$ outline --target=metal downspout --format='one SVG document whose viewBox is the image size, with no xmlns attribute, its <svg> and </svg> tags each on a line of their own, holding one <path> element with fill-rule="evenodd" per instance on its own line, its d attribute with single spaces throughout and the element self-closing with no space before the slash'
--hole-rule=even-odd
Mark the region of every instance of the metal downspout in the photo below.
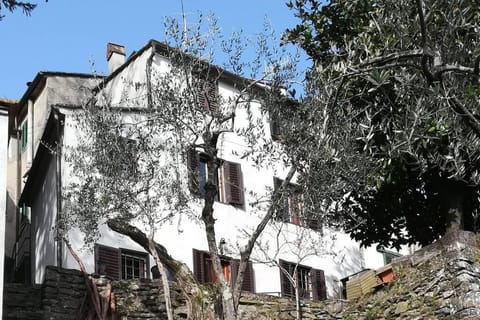
<svg viewBox="0 0 480 320">
<path fill-rule="evenodd" d="M 59 229 L 59 225 L 61 221 L 62 217 L 62 191 L 61 158 L 61 133 L 60 129 L 61 125 L 60 121 L 60 114 L 59 110 L 55 108 L 53 110 L 55 118 L 56 142 L 55 162 L 56 180 L 56 223 L 57 230 L 56 231 L 57 253 L 57 267 L 62 268 L 63 266 L 63 248 L 62 235 Z"/>
<path fill-rule="evenodd" d="M 155 48 L 153 42 L 151 45 L 151 49 L 152 51 L 150 55 L 147 60 L 146 66 L 146 70 L 147 100 L 147 106 L 148 108 L 152 108 L 153 104 L 152 91 L 152 85 L 151 80 L 152 72 L 151 68 L 153 60 L 153 58 L 155 54 Z"/>
</svg>

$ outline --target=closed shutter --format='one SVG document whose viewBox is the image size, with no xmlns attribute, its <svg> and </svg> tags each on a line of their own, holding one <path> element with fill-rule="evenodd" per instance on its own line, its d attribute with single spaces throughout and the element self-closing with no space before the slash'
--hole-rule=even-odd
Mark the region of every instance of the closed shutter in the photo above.
<svg viewBox="0 0 480 320">
<path fill-rule="evenodd" d="M 201 251 L 194 249 L 193 250 L 193 270 L 195 278 L 201 283 L 206 283 L 207 281 L 207 272 L 209 272 L 210 271 L 206 269 L 205 253 Z"/>
<path fill-rule="evenodd" d="M 307 226 L 311 229 L 317 231 L 322 231 L 322 224 L 320 220 L 320 217 L 317 217 L 314 215 L 313 214 L 311 218 L 307 218 Z"/>
<path fill-rule="evenodd" d="M 252 262 L 248 261 L 246 270 L 245 271 L 243 280 L 242 285 L 242 291 L 245 291 L 254 293 L 255 291 L 255 281 L 253 267 Z M 232 283 L 232 284 L 235 283 L 238 274 L 240 262 L 238 259 L 232 259 L 231 261 Z"/>
<path fill-rule="evenodd" d="M 279 121 L 279 117 L 277 113 L 271 112 L 270 113 L 270 126 L 271 136 L 273 140 L 276 140 L 280 138 L 281 134 L 281 127 Z"/>
<path fill-rule="evenodd" d="M 281 291 L 283 297 L 294 297 L 295 295 L 295 291 L 293 286 L 289 279 L 285 274 L 285 271 L 289 273 L 289 274 L 293 274 L 292 264 L 288 262 L 281 260 L 279 260 L 280 269 Z"/>
<path fill-rule="evenodd" d="M 217 84 L 213 81 L 205 80 L 200 80 L 199 82 L 201 87 L 200 92 L 199 101 L 202 107 L 205 111 L 214 112 L 218 112 L 218 88 Z"/>
<path fill-rule="evenodd" d="M 326 300 L 327 296 L 325 279 L 325 275 L 323 270 L 311 269 L 312 285 L 312 292 L 313 300 Z"/>
<path fill-rule="evenodd" d="M 279 195 L 278 202 L 275 204 L 276 208 L 276 218 L 277 220 L 289 223 L 291 222 L 290 212 L 289 207 L 288 200 L 288 196 L 286 192 L 284 191 Z M 283 182 L 281 179 L 274 177 L 274 190 L 279 190 Z"/>
<path fill-rule="evenodd" d="M 225 161 L 223 165 L 224 180 L 225 194 L 225 202 L 231 204 L 243 205 L 244 201 L 243 182 L 241 168 L 240 164 Z"/>
<path fill-rule="evenodd" d="M 116 248 L 95 244 L 95 270 L 97 273 L 105 275 L 113 279 L 121 279 L 121 257 L 120 250 Z"/>
<path fill-rule="evenodd" d="M 197 152 L 196 152 L 194 148 L 190 148 L 187 152 L 187 159 L 189 186 L 190 192 L 193 194 L 198 195 L 200 194 L 199 175 L 198 164 L 199 160 L 199 156 Z"/>
</svg>

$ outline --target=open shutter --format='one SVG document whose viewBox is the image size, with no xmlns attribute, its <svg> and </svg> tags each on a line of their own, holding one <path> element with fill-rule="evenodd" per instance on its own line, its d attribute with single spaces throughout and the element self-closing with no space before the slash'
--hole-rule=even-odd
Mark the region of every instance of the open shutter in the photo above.
<svg viewBox="0 0 480 320">
<path fill-rule="evenodd" d="M 208 256 L 205 252 L 193 249 L 193 273 L 197 279 L 200 283 L 205 283 L 209 282 L 210 278 L 210 268 L 207 264 L 207 260 Z"/>
<path fill-rule="evenodd" d="M 280 270 L 281 292 L 283 297 L 294 297 L 295 295 L 295 291 L 293 286 L 289 279 L 285 274 L 286 270 L 290 275 L 292 271 L 291 265 L 290 263 L 279 259 L 280 269 Z"/>
<path fill-rule="evenodd" d="M 311 269 L 312 287 L 313 300 L 326 300 L 327 296 L 325 279 L 325 275 L 323 270 Z"/>
<path fill-rule="evenodd" d="M 194 249 L 193 250 L 193 269 L 194 275 L 199 282 L 202 283 L 206 283 L 207 281 L 207 272 L 209 272 L 206 267 L 205 254 L 204 252 Z"/>
<path fill-rule="evenodd" d="M 244 201 L 243 182 L 241 168 L 240 164 L 225 161 L 223 165 L 224 182 L 225 192 L 225 202 L 232 204 L 243 205 Z"/>
<path fill-rule="evenodd" d="M 190 192 L 193 194 L 198 195 L 200 194 L 199 173 L 198 165 L 199 161 L 199 156 L 197 152 L 196 152 L 194 148 L 191 148 L 187 150 L 187 159 L 189 186 Z"/>
<path fill-rule="evenodd" d="M 244 275 L 244 277 L 242 285 L 242 291 L 245 291 L 254 293 L 255 291 L 255 286 L 253 266 L 251 262 L 249 261 L 246 269 Z M 232 259 L 231 261 L 232 283 L 232 284 L 235 283 L 238 273 L 240 262 L 238 259 Z"/>
<path fill-rule="evenodd" d="M 113 279 L 121 279 L 121 257 L 120 250 L 116 248 L 95 244 L 95 269 L 97 273 L 105 275 Z"/>
</svg>

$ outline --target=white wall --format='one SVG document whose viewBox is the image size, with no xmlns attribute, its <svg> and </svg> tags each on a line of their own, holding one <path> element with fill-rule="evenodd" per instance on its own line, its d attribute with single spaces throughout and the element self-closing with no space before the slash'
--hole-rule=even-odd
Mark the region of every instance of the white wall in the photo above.
<svg viewBox="0 0 480 320">
<path fill-rule="evenodd" d="M 54 227 L 56 224 L 57 206 L 56 183 L 55 157 L 50 154 L 48 165 L 46 169 L 45 178 L 40 186 L 32 203 L 31 213 L 32 223 L 32 240 L 34 241 L 32 246 L 35 275 L 34 279 L 34 283 L 41 284 L 44 278 L 45 267 L 49 265 L 56 265 L 56 243 L 55 239 L 56 231 Z"/>
<path fill-rule="evenodd" d="M 215 228 L 217 240 L 224 238 L 232 250 L 229 256 L 238 257 L 236 248 L 246 242 L 243 231 L 251 231 L 256 225 L 265 212 L 248 205 L 258 199 L 249 194 L 253 192 L 261 194 L 266 193 L 267 188 L 273 188 L 273 176 L 284 178 L 286 168 L 264 168 L 259 170 L 248 161 L 239 157 L 235 152 L 242 151 L 248 147 L 242 139 L 230 133 L 222 135 L 220 142 L 220 157 L 226 160 L 233 161 L 241 164 L 245 189 L 245 205 L 241 208 L 216 202 L 214 206 Z M 325 271 L 329 297 L 336 297 L 340 295 L 339 279 L 361 270 L 366 266 L 365 258 L 358 244 L 342 233 L 325 230 L 323 236 L 314 231 L 307 231 L 309 239 L 319 246 L 324 246 L 319 255 L 299 258 L 293 251 L 271 246 L 266 255 L 275 260 L 282 259 L 303 264 Z M 199 220 L 201 213 L 201 200 L 191 204 L 196 218 L 177 217 L 170 223 L 166 223 L 157 229 L 155 240 L 166 247 L 174 258 L 184 262 L 193 270 L 192 249 L 208 250 L 203 224 Z M 112 90 L 112 95 L 106 99 L 116 105 L 126 98 L 126 105 L 130 106 L 133 101 L 137 104 L 145 99 L 144 85 L 146 80 L 145 73 L 147 60 L 150 55 L 150 50 L 146 50 L 143 54 L 107 85 L 107 91 Z M 277 267 L 261 263 L 266 258 L 256 251 L 254 257 L 254 269 L 256 281 L 256 292 L 280 293 L 280 274 Z M 126 237 L 117 234 L 103 226 L 99 243 L 115 247 L 143 251 L 139 246 Z M 83 249 L 82 235 L 76 230 L 72 230 L 69 235 L 73 247 L 85 264 L 89 272 L 94 272 L 94 258 L 92 252 Z M 76 140 L 75 125 L 67 114 L 63 140 L 74 146 Z M 276 226 L 273 224 L 267 228 L 262 240 L 265 243 L 276 243 Z M 287 233 L 286 238 L 292 241 L 299 230 L 306 230 L 290 223 L 282 226 Z M 166 69 L 165 60 L 155 55 L 152 66 L 159 72 Z M 224 98 L 234 95 L 233 88 L 227 85 L 220 84 L 219 90 Z M 78 264 L 69 254 L 65 252 L 65 266 L 71 268 L 78 268 Z M 247 114 L 240 112 L 235 119 L 237 127 L 245 124 Z M 70 174 L 68 166 L 64 166 L 63 185 L 68 184 Z M 265 133 L 264 137 L 265 141 L 270 138 L 269 127 L 263 117 Z M 254 117 L 262 117 L 258 104 L 254 104 Z M 136 83 L 140 84 L 135 89 L 131 86 Z"/>
</svg>

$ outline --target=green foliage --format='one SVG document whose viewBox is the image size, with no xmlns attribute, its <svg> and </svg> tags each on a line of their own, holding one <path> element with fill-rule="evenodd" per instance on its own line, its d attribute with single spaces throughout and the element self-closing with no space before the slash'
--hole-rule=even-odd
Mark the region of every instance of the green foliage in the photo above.
<svg viewBox="0 0 480 320">
<path fill-rule="evenodd" d="M 302 117 L 311 120 L 302 128 L 305 142 L 299 150 L 305 162 L 302 180 L 308 189 L 318 191 L 311 199 L 323 203 L 324 207 L 333 209 L 331 217 L 354 237 L 365 245 L 377 243 L 387 246 L 397 246 L 408 243 L 428 243 L 440 236 L 453 220 L 452 209 L 462 212 L 467 229 L 476 229 L 475 221 L 480 204 L 480 126 L 478 90 L 480 42 L 480 8 L 474 1 L 462 0 L 450 1 L 336 0 L 323 3 L 313 0 L 298 0 L 287 3 L 301 20 L 299 25 L 287 31 L 285 39 L 297 44 L 311 56 L 315 63 L 310 74 Z"/>
<path fill-rule="evenodd" d="M 0 21 L 6 16 L 1 14 L 3 8 L 11 12 L 15 11 L 17 9 L 21 9 L 25 15 L 29 16 L 34 9 L 36 8 L 37 4 L 29 2 L 18 1 L 14 0 L 2 0 L 0 3 Z M 48 0 L 46 0 L 47 3 Z"/>
</svg>

